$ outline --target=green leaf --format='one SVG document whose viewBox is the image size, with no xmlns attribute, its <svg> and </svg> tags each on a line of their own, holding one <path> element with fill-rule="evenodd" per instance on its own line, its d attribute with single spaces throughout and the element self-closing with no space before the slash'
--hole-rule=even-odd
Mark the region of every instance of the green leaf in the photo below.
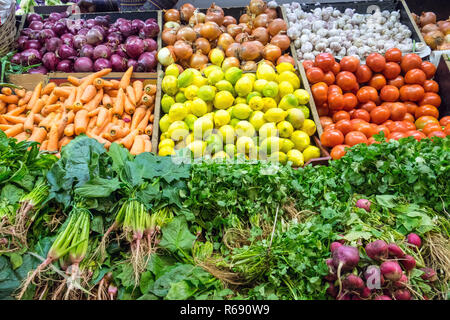
<svg viewBox="0 0 450 320">
<path fill-rule="evenodd" d="M 85 198 L 94 198 L 107 197 L 111 195 L 112 193 L 120 188 L 120 183 L 118 179 L 119 178 L 107 179 L 99 177 L 95 177 L 87 182 L 82 186 L 74 189 L 75 194 Z"/>
<path fill-rule="evenodd" d="M 189 230 L 186 220 L 185 216 L 177 216 L 165 227 L 163 228 L 163 232 L 162 239 L 160 243 L 160 247 L 165 248 L 175 253 L 177 250 L 190 251 L 196 238 Z"/>
<path fill-rule="evenodd" d="M 12 265 L 13 270 L 14 270 L 20 267 L 22 264 L 23 263 L 22 256 L 16 253 L 11 253 L 9 257 Z"/>
<path fill-rule="evenodd" d="M 164 299 L 173 300 L 185 300 L 192 296 L 192 295 L 195 291 L 195 289 L 191 288 L 187 282 L 185 281 L 181 281 L 176 283 L 172 284 L 167 295 Z"/>
<path fill-rule="evenodd" d="M 18 203 L 21 197 L 25 195 L 25 191 L 22 189 L 17 187 L 12 184 L 7 184 L 2 188 L 0 197 L 7 200 L 10 204 Z"/>
</svg>

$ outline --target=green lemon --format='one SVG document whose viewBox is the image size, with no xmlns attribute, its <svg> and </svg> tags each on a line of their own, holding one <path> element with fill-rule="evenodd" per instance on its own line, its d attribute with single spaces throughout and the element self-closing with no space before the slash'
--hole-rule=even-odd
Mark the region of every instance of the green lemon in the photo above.
<svg viewBox="0 0 450 320">
<path fill-rule="evenodd" d="M 219 128 L 219 132 L 222 137 L 222 139 L 225 144 L 233 144 L 235 139 L 235 129 L 230 125 L 225 125 Z"/>
<path fill-rule="evenodd" d="M 225 80 L 219 80 L 215 85 L 218 91 L 227 91 L 231 93 L 232 94 L 234 94 L 234 88 L 232 84 L 229 81 Z"/>
<path fill-rule="evenodd" d="M 298 102 L 296 97 L 292 94 L 288 94 L 284 96 L 283 96 L 280 101 L 279 106 L 281 108 L 284 110 L 289 110 L 289 109 L 298 107 Z"/>
<path fill-rule="evenodd" d="M 294 129 L 301 129 L 304 123 L 305 119 L 305 117 L 302 110 L 298 108 L 292 108 L 288 110 L 287 111 L 288 114 L 286 120 L 290 122 L 292 125 Z"/>
<path fill-rule="evenodd" d="M 249 121 L 258 132 L 259 130 L 264 123 L 265 125 L 264 114 L 264 113 L 260 111 L 254 111 L 250 116 Z"/>
<path fill-rule="evenodd" d="M 206 146 L 206 142 L 204 141 L 197 140 L 192 142 L 187 146 L 192 153 L 195 158 L 201 157 L 203 154 L 205 150 Z"/>
<path fill-rule="evenodd" d="M 292 149 L 288 151 L 287 154 L 288 161 L 292 162 L 292 165 L 295 167 L 300 167 L 304 165 L 304 158 L 303 154 L 299 150 L 293 149 Z"/>
<path fill-rule="evenodd" d="M 261 93 L 260 93 L 257 91 L 251 91 L 253 92 L 249 93 L 246 99 L 246 103 L 249 103 L 252 98 L 256 96 L 262 97 Z"/>
<path fill-rule="evenodd" d="M 189 100 L 193 100 L 197 95 L 197 93 L 199 88 L 195 85 L 191 85 L 187 87 L 184 92 L 185 97 Z"/>
<path fill-rule="evenodd" d="M 241 104 L 236 105 L 233 107 L 232 116 L 239 119 L 243 120 L 248 119 L 252 111 L 252 110 L 249 105 L 248 105 L 244 103 L 239 103 Z"/>
<path fill-rule="evenodd" d="M 274 122 L 276 123 L 282 121 L 286 118 L 287 114 L 287 112 L 280 108 L 272 108 L 268 110 L 265 113 L 264 117 L 267 122 Z"/>
<path fill-rule="evenodd" d="M 207 145 L 206 150 L 208 154 L 213 154 L 219 151 L 223 150 L 223 143 L 222 138 L 220 135 L 216 134 L 213 134 L 209 135 L 205 141 L 206 141 Z"/>
<path fill-rule="evenodd" d="M 230 158 L 234 158 L 235 155 L 237 151 L 236 146 L 233 144 L 226 144 L 224 148 L 224 150 Z"/>
<path fill-rule="evenodd" d="M 299 130 L 297 130 L 293 132 L 290 138 L 290 140 L 294 143 L 295 147 L 295 149 L 297 149 L 300 151 L 302 151 L 306 149 L 310 144 L 310 138 L 306 132 Z"/>
<path fill-rule="evenodd" d="M 272 108 L 277 108 L 277 103 L 273 98 L 267 97 L 263 97 L 265 98 L 262 98 L 263 103 L 263 107 L 262 111 L 265 112 Z"/>
<path fill-rule="evenodd" d="M 214 70 L 209 74 L 208 78 L 208 82 L 210 85 L 214 85 L 218 82 L 224 79 L 224 74 L 222 70 Z"/>
<path fill-rule="evenodd" d="M 285 153 L 286 153 L 292 149 L 293 149 L 295 145 L 294 144 L 291 140 L 284 138 L 282 138 L 282 146 L 281 151 Z"/>
<path fill-rule="evenodd" d="M 243 71 L 240 68 L 236 67 L 231 67 L 225 71 L 225 79 L 231 83 L 233 85 L 237 84 L 236 83 L 242 76 Z"/>
<path fill-rule="evenodd" d="M 169 112 L 170 108 L 175 102 L 174 98 L 166 94 L 165 93 L 163 97 L 161 100 L 161 105 L 163 112 L 167 114 Z"/>
<path fill-rule="evenodd" d="M 213 48 L 209 53 L 209 55 L 208 55 L 210 60 L 214 65 L 221 66 L 223 61 L 225 58 L 225 54 L 223 50 L 217 48 Z"/>
<path fill-rule="evenodd" d="M 174 148 L 175 144 L 173 140 L 171 139 L 164 139 L 162 140 L 161 140 L 158 146 L 158 149 L 163 149 L 161 148 L 167 147 Z"/>
<path fill-rule="evenodd" d="M 179 76 L 179 69 L 176 64 L 172 64 L 166 67 L 165 74 L 166 76 L 171 75 L 177 77 Z"/>
<path fill-rule="evenodd" d="M 205 86 L 202 86 L 198 89 L 197 94 L 198 97 L 206 102 L 211 101 L 213 101 L 216 91 L 216 88 L 212 86 L 207 85 L 203 85 Z"/>
<path fill-rule="evenodd" d="M 199 98 L 195 98 L 192 102 L 191 107 L 191 113 L 198 117 L 200 117 L 206 114 L 207 112 L 207 105 L 205 101 Z"/>
<path fill-rule="evenodd" d="M 159 150 L 158 154 L 159 156 L 163 156 L 174 155 L 175 153 L 174 149 L 170 147 L 166 146 L 167 147 L 164 147 L 160 149 Z"/>
<path fill-rule="evenodd" d="M 193 129 L 194 137 L 197 138 L 201 139 L 204 137 L 209 135 L 213 128 L 213 121 L 208 117 L 204 116 L 199 118 L 194 122 L 194 131 Z"/>
<path fill-rule="evenodd" d="M 169 127 L 172 122 L 168 114 L 166 114 L 162 117 L 161 118 L 159 122 L 159 126 L 162 133 L 163 131 L 163 133 L 167 131 Z"/>
<path fill-rule="evenodd" d="M 271 136 L 275 136 L 279 133 L 278 132 L 276 125 L 272 122 L 270 122 L 262 125 L 259 130 L 259 137 L 262 139 L 264 139 Z"/>
<path fill-rule="evenodd" d="M 194 122 L 199 118 L 193 114 L 189 114 L 185 117 L 184 121 L 188 126 L 188 127 L 191 132 L 194 128 Z"/>
<path fill-rule="evenodd" d="M 261 151 L 267 155 L 280 151 L 282 146 L 282 142 L 279 137 L 270 136 L 261 141 L 260 146 L 259 146 Z"/>
<path fill-rule="evenodd" d="M 310 136 L 312 136 L 316 131 L 316 126 L 313 120 L 309 119 L 305 119 L 301 128 L 301 130 L 305 132 Z"/>
<path fill-rule="evenodd" d="M 242 77 L 236 82 L 235 86 L 235 90 L 237 94 L 241 97 L 246 97 L 253 89 L 253 84 L 250 78 L 248 77 Z"/>
<path fill-rule="evenodd" d="M 300 80 L 299 78 L 294 72 L 290 71 L 284 71 L 280 73 L 278 77 L 278 80 L 281 84 L 281 82 L 286 81 L 290 82 L 294 89 L 295 90 L 300 88 Z"/>
<path fill-rule="evenodd" d="M 257 69 L 256 74 L 257 79 L 263 79 L 269 81 L 274 81 L 276 78 L 276 73 L 273 67 L 268 64 L 263 62 L 259 64 Z"/>
<path fill-rule="evenodd" d="M 284 152 L 279 151 L 271 153 L 268 159 L 273 162 L 278 162 L 282 164 L 286 164 L 288 159 L 287 155 Z"/>
<path fill-rule="evenodd" d="M 254 136 L 256 132 L 254 127 L 253 126 L 249 121 L 243 120 L 237 123 L 235 127 L 235 132 L 238 137 L 246 136 L 248 137 L 252 137 Z"/>
<path fill-rule="evenodd" d="M 193 70 L 189 68 L 189 69 L 184 70 L 178 77 L 178 86 L 179 88 L 183 88 L 187 87 L 192 84 L 194 78 L 194 74 Z"/>
<path fill-rule="evenodd" d="M 242 120 L 237 118 L 233 118 L 230 120 L 230 124 L 234 129 L 236 125 L 236 124 L 240 122 Z"/>
<path fill-rule="evenodd" d="M 247 136 L 242 136 L 238 138 L 236 142 L 236 149 L 238 153 L 249 153 L 249 151 L 255 147 L 255 145 L 253 139 Z"/>
<path fill-rule="evenodd" d="M 302 89 L 298 89 L 294 91 L 294 95 L 296 96 L 299 105 L 304 105 L 308 103 L 309 102 L 310 96 L 306 90 Z"/>
<path fill-rule="evenodd" d="M 259 79 L 254 82 L 254 90 L 260 93 L 262 93 L 263 90 L 265 86 L 268 82 L 267 80 L 263 79 Z"/>
<path fill-rule="evenodd" d="M 305 119 L 308 119 L 310 116 L 310 111 L 308 107 L 303 105 L 300 105 L 298 108 L 303 112 Z"/>
<path fill-rule="evenodd" d="M 192 85 L 194 85 L 198 87 L 198 88 L 204 85 L 208 84 L 208 79 L 200 75 L 195 75 L 193 80 Z"/>
<path fill-rule="evenodd" d="M 282 121 L 277 124 L 277 128 L 279 132 L 279 136 L 283 138 L 289 138 L 292 134 L 294 131 L 294 129 L 291 123 L 287 121 Z"/>
<path fill-rule="evenodd" d="M 214 107 L 218 109 L 226 109 L 232 106 L 234 101 L 234 98 L 232 94 L 228 91 L 220 91 L 215 95 L 214 100 Z"/>
<path fill-rule="evenodd" d="M 170 138 L 175 141 L 180 141 L 184 139 L 189 133 L 189 129 L 187 125 L 184 121 L 175 121 L 169 126 L 168 131 Z"/>
<path fill-rule="evenodd" d="M 320 150 L 318 147 L 314 146 L 307 146 L 304 151 L 303 149 L 303 153 L 304 161 L 306 162 L 314 158 L 319 158 L 320 156 Z"/>
<path fill-rule="evenodd" d="M 175 97 L 175 101 L 179 103 L 183 103 L 188 100 L 187 99 L 184 93 L 180 91 L 180 92 L 177 93 Z"/>
<path fill-rule="evenodd" d="M 214 123 L 216 128 L 219 128 L 229 123 L 231 118 L 230 114 L 225 110 L 218 110 L 215 112 L 214 119 Z"/>
<path fill-rule="evenodd" d="M 294 93 L 294 89 L 291 83 L 287 81 L 282 81 L 279 85 L 279 96 L 282 97 L 283 97 L 288 94 L 292 94 Z M 297 103 L 298 105 L 298 102 Z"/>
<path fill-rule="evenodd" d="M 181 103 L 176 103 L 170 108 L 169 113 L 170 120 L 173 122 L 174 121 L 183 120 L 187 115 L 189 111 L 187 107 Z"/>
<path fill-rule="evenodd" d="M 262 93 L 265 97 L 269 97 L 273 98 L 277 96 L 278 94 L 278 85 L 276 82 L 272 81 L 268 81 L 268 82 L 264 87 L 262 91 Z"/>
<path fill-rule="evenodd" d="M 264 107 L 264 102 L 262 97 L 258 96 L 254 96 L 250 99 L 249 104 L 250 108 L 257 111 L 262 110 Z"/>
<path fill-rule="evenodd" d="M 174 96 L 178 91 L 178 87 L 177 82 L 178 82 L 176 77 L 171 75 L 168 75 L 163 78 L 161 85 L 162 90 L 169 95 Z"/>
</svg>

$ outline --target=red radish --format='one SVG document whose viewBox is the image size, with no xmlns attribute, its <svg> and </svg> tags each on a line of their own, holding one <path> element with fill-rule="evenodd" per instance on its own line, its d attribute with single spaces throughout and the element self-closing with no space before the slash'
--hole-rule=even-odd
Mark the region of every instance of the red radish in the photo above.
<svg viewBox="0 0 450 320">
<path fill-rule="evenodd" d="M 337 280 L 336 270 L 333 264 L 333 260 L 331 258 L 326 260 L 326 263 L 328 267 L 329 273 L 328 275 L 323 278 L 328 281 L 333 281 Z"/>
<path fill-rule="evenodd" d="M 364 288 L 364 281 L 359 277 L 353 274 L 350 274 L 344 279 L 343 284 L 344 289 L 351 290 L 360 290 Z"/>
<path fill-rule="evenodd" d="M 343 245 L 339 247 L 334 251 L 332 253 L 333 264 L 337 269 L 337 276 L 339 284 L 339 294 L 341 293 L 342 289 L 341 275 L 341 271 L 347 271 L 351 270 L 356 267 L 359 261 L 359 253 L 357 248 Z"/>
<path fill-rule="evenodd" d="M 388 253 L 390 257 L 403 258 L 405 257 L 405 253 L 403 251 L 398 245 L 394 243 L 390 243 L 388 246 Z"/>
<path fill-rule="evenodd" d="M 368 256 L 372 259 L 378 261 L 380 261 L 386 258 L 388 254 L 388 246 L 385 241 L 381 240 L 376 240 L 366 245 L 365 250 Z"/>
<path fill-rule="evenodd" d="M 326 291 L 327 293 L 328 294 L 333 297 L 336 298 L 336 297 L 338 293 L 338 289 L 333 283 L 329 283 L 329 286 Z"/>
<path fill-rule="evenodd" d="M 385 295 L 382 295 L 375 297 L 374 301 L 375 300 L 393 300 L 388 296 Z"/>
<path fill-rule="evenodd" d="M 366 285 L 371 289 L 378 289 L 382 286 L 383 286 L 385 281 L 383 276 L 381 274 L 380 270 L 378 266 L 369 266 L 364 273 L 364 277 L 366 280 Z"/>
<path fill-rule="evenodd" d="M 420 247 L 421 245 L 421 239 L 418 235 L 414 233 L 409 233 L 407 237 L 407 241 L 408 243 L 413 245 L 417 247 Z"/>
<path fill-rule="evenodd" d="M 370 210 L 371 202 L 369 200 L 365 199 L 359 199 L 358 201 L 357 199 L 356 206 L 359 208 L 361 208 L 369 212 Z"/>
<path fill-rule="evenodd" d="M 394 292 L 394 298 L 397 300 L 411 300 L 411 293 L 406 289 L 399 289 Z"/>
<path fill-rule="evenodd" d="M 437 276 L 436 271 L 430 268 L 426 267 L 424 268 L 419 269 L 424 272 L 421 276 L 422 279 L 427 280 L 431 282 L 433 282 L 437 280 Z"/>
<path fill-rule="evenodd" d="M 400 279 L 401 280 L 399 280 L 395 282 L 394 281 L 394 286 L 397 288 L 404 288 L 408 282 L 408 280 L 407 276 L 403 274 Z"/>
<path fill-rule="evenodd" d="M 380 265 L 380 269 L 381 273 L 387 280 L 396 281 L 400 280 L 401 277 L 403 273 L 401 268 L 399 264 L 395 261 L 385 261 Z"/>
<path fill-rule="evenodd" d="M 330 251 L 332 252 L 339 247 L 343 245 L 339 242 L 335 241 L 336 242 L 332 242 L 330 245 Z"/>
<path fill-rule="evenodd" d="M 345 242 L 344 235 L 341 234 L 337 236 L 341 239 L 336 240 L 340 243 L 343 244 L 345 244 Z"/>
<path fill-rule="evenodd" d="M 416 261 L 415 261 L 414 257 L 410 256 L 411 255 L 407 255 L 402 259 L 400 261 L 401 263 L 405 269 L 406 270 L 408 271 L 414 269 L 416 265 Z"/>
<path fill-rule="evenodd" d="M 365 299 L 369 298 L 372 293 L 372 290 L 367 287 L 364 287 L 361 294 L 361 297 Z"/>
</svg>

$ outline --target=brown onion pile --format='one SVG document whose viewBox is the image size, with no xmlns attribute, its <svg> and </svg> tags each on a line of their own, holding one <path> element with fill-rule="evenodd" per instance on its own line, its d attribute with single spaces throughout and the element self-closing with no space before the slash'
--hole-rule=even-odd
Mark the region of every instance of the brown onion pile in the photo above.
<svg viewBox="0 0 450 320">
<path fill-rule="evenodd" d="M 223 51 L 225 58 L 223 63 L 226 68 L 233 66 L 241 67 L 246 70 L 253 70 L 259 60 L 263 59 L 275 65 L 281 62 L 288 62 L 294 64 L 294 60 L 288 54 L 282 55 L 290 46 L 290 39 L 286 34 L 287 26 L 285 21 L 277 16 L 277 10 L 267 7 L 265 0 L 251 0 L 247 8 L 247 12 L 237 19 L 224 13 L 223 9 L 214 3 L 207 9 L 206 13 L 201 12 L 189 3 L 184 4 L 179 10 L 173 9 L 164 11 L 164 26 L 162 34 L 163 44 L 168 47 L 175 56 L 176 63 L 183 68 L 194 68 L 201 69 L 209 63 L 208 54 L 212 49 L 217 48 Z"/>
<path fill-rule="evenodd" d="M 413 17 L 415 22 L 420 29 L 425 41 L 429 47 L 433 50 L 448 50 L 450 47 L 450 19 L 445 20 L 437 21 L 436 14 L 432 12 L 421 12 L 423 13 L 419 16 L 413 13 Z"/>
</svg>

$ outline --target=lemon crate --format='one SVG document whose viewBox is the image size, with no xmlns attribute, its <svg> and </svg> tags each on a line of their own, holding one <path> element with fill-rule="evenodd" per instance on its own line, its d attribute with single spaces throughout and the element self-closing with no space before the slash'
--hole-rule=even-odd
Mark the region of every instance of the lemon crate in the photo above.
<svg viewBox="0 0 450 320">
<path fill-rule="evenodd" d="M 162 65 L 158 63 L 157 70 L 157 90 L 155 104 L 155 109 L 154 113 L 155 117 L 153 129 L 152 146 L 152 152 L 158 153 L 158 146 L 161 134 L 159 126 L 159 119 L 164 115 L 161 106 L 162 91 L 161 84 L 165 74 Z M 320 126 L 320 121 L 317 112 L 308 83 L 305 72 L 300 63 L 299 65 L 295 56 L 294 57 L 295 51 L 292 43 L 291 46 L 285 53 L 291 54 L 296 62 L 295 68 L 301 82 L 302 83 L 301 88 L 307 90 L 310 96 L 310 100 L 306 106 L 310 109 L 310 113 L 318 129 L 322 130 Z M 305 165 L 310 164 L 314 165 L 318 164 L 327 165 L 329 160 L 331 159 L 329 152 L 322 145 L 319 138 L 321 132 L 317 131 L 311 138 L 311 145 L 317 146 L 320 150 L 321 154 L 319 158 L 310 159 Z M 232 16 L 238 20 L 240 16 L 246 12 L 246 7 L 232 7 L 230 8 L 221 8 L 224 10 L 224 14 Z M 277 7 L 278 16 L 286 21 L 285 9 L 281 7 Z M 158 41 L 158 45 L 162 45 L 161 40 L 161 32 Z M 205 13 L 207 9 L 198 9 Z"/>
</svg>

